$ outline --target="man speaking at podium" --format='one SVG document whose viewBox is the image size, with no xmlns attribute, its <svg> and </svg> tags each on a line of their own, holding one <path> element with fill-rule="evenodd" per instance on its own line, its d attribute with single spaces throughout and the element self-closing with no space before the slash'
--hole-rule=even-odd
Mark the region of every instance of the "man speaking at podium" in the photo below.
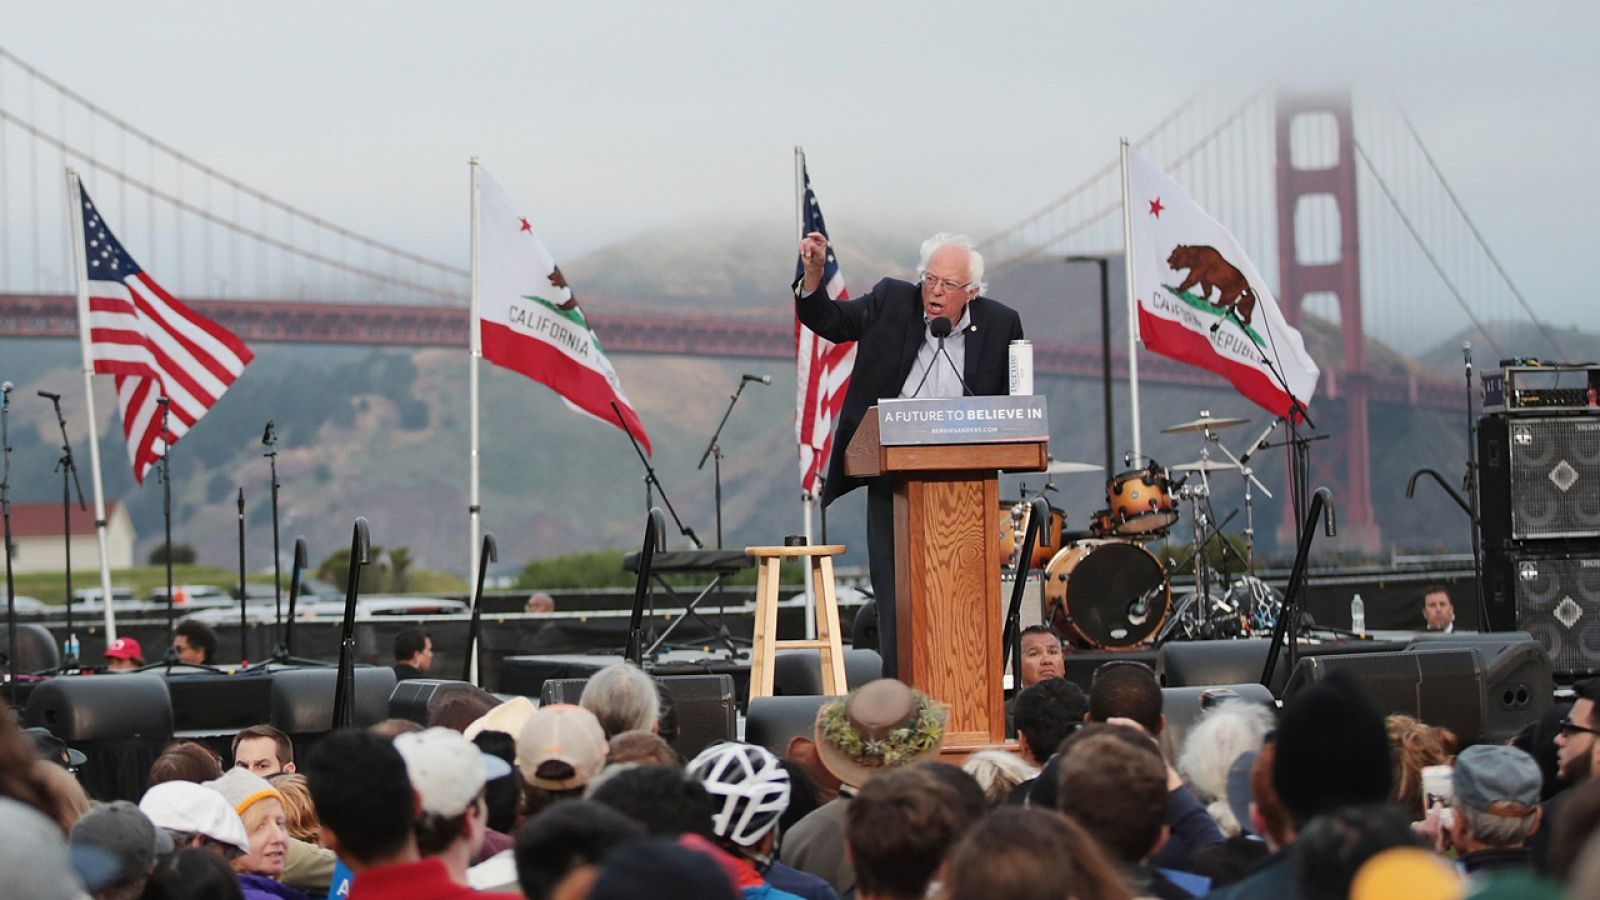
<svg viewBox="0 0 1600 900">
<path fill-rule="evenodd" d="M 823 496 L 823 506 L 863 484 L 868 485 L 868 548 L 871 579 L 879 618 L 879 649 L 886 677 L 898 676 L 894 556 L 893 477 L 863 479 L 844 476 L 844 452 L 868 408 L 882 399 L 959 397 L 965 395 L 999 395 L 1008 393 L 1009 342 L 1024 337 L 1018 314 L 1007 306 L 983 296 L 984 260 L 967 237 L 940 232 L 922 243 L 917 284 L 885 277 L 867 294 L 845 302 L 831 301 L 823 287 L 824 267 L 830 252 L 825 235 L 812 231 L 799 243 L 803 274 L 795 286 L 797 318 L 820 337 L 836 343 L 857 341 L 856 362 L 835 432 Z"/>
</svg>

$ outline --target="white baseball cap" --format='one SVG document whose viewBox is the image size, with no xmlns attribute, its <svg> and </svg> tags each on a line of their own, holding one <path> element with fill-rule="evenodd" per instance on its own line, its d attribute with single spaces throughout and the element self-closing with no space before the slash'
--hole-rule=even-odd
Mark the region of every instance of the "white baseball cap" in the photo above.
<svg viewBox="0 0 1600 900">
<path fill-rule="evenodd" d="M 424 812 L 448 818 L 462 815 L 483 790 L 487 781 L 511 774 L 511 768 L 504 760 L 483 752 L 458 732 L 441 726 L 397 736 L 393 744 L 404 760 L 412 786 L 420 796 Z"/>
<path fill-rule="evenodd" d="M 140 801 L 139 808 L 156 826 L 183 833 L 199 834 L 237 848 L 246 855 L 250 852 L 248 835 L 239 814 L 221 793 L 189 781 L 171 781 L 152 786 Z"/>
</svg>

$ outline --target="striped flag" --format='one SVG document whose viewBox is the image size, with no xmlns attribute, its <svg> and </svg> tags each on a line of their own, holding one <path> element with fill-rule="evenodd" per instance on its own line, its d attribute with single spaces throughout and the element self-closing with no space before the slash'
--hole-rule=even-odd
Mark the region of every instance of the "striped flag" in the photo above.
<svg viewBox="0 0 1600 900">
<path fill-rule="evenodd" d="M 141 484 L 150 467 L 212 407 L 254 357 L 239 337 L 195 312 L 169 294 L 135 262 L 111 232 L 80 183 L 78 188 L 86 269 L 78 273 L 88 292 L 87 330 L 94 373 L 114 375 L 123 428 L 136 478 Z M 170 413 L 163 438 L 163 416 L 158 399 L 170 398 Z"/>
<path fill-rule="evenodd" d="M 800 323 L 797 317 L 795 324 L 797 355 L 797 404 L 796 427 L 802 491 L 813 495 L 819 492 L 819 479 L 829 457 L 835 422 L 844 401 L 856 355 L 856 343 L 835 344 L 816 335 Z M 802 234 L 827 233 L 822 212 L 802 162 L 804 185 Z M 849 295 L 830 242 L 824 269 L 824 285 L 829 298 L 839 301 L 849 300 Z M 797 260 L 796 279 L 803 277 L 803 263 Z"/>
</svg>

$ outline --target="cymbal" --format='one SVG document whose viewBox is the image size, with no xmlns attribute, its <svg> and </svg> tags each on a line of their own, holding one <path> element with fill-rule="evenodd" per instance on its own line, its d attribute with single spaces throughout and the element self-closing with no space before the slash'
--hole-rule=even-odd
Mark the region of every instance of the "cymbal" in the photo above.
<svg viewBox="0 0 1600 900">
<path fill-rule="evenodd" d="M 1165 434 L 1199 432 L 1209 429 L 1217 429 L 1248 424 L 1250 419 L 1233 417 L 1227 418 L 1215 418 L 1207 416 L 1203 416 L 1198 419 L 1165 428 L 1160 431 Z"/>
<path fill-rule="evenodd" d="M 1230 461 L 1221 461 L 1209 459 L 1202 459 L 1168 467 L 1172 470 L 1197 472 L 1236 471 L 1241 467 Z"/>
<path fill-rule="evenodd" d="M 1048 474 L 1079 474 L 1103 471 L 1104 467 L 1099 464 L 1081 462 L 1061 461 L 1052 460 L 1044 471 Z"/>
</svg>

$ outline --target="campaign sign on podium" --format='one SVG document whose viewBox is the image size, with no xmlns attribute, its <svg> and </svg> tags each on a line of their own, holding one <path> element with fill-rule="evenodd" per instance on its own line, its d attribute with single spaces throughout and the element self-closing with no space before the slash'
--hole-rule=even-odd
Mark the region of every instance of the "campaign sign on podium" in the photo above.
<svg viewBox="0 0 1600 900">
<path fill-rule="evenodd" d="M 1047 441 L 1049 434 L 1046 398 L 1034 395 L 1018 396 L 974 396 L 945 399 L 888 399 L 880 401 L 878 408 L 880 446 L 1008 442 Z"/>
</svg>

